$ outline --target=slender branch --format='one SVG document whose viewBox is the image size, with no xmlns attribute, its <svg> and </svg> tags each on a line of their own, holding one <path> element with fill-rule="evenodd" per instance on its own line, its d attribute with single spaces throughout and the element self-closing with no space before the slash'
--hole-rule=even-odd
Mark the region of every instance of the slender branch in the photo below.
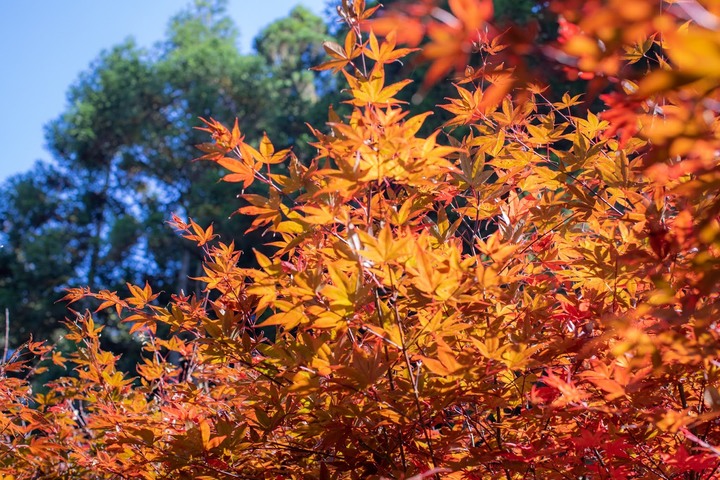
<svg viewBox="0 0 720 480">
<path fill-rule="evenodd" d="M 687 399 L 684 387 L 681 383 L 678 382 L 677 385 L 678 393 L 680 397 L 681 403 L 683 409 L 687 409 L 688 407 Z"/>
<path fill-rule="evenodd" d="M 9 329 L 10 325 L 9 318 L 9 310 L 7 307 L 5 310 L 5 331 L 4 344 L 3 355 L 2 359 L 0 363 L 3 363 L 7 361 L 8 354 L 9 348 Z"/>
<path fill-rule="evenodd" d="M 388 347 L 387 342 L 391 343 L 397 348 L 401 348 L 390 340 L 382 336 L 383 344 L 385 359 L 388 365 L 387 375 L 389 384 L 391 391 L 395 391 L 395 383 L 392 371 L 393 367 L 390 363 Z M 399 450 L 403 471 L 407 472 L 407 463 L 405 451 L 405 441 L 402 433 L 402 429 L 398 429 L 397 438 L 399 445 Z M 372 185 L 368 189 L 366 210 L 367 222 L 366 227 L 369 233 L 372 231 L 372 212 L 371 208 L 373 192 L 372 191 Z M 380 327 L 384 329 L 382 314 L 381 302 L 377 286 L 374 290 L 375 296 L 375 305 Z M 380 336 L 369 327 L 367 330 L 374 334 Z M 362 262 L 359 267 L 362 269 Z"/>
<path fill-rule="evenodd" d="M 707 477 L 707 480 L 710 480 L 715 477 L 714 476 L 717 471 L 720 467 L 720 463 L 719 461 L 713 469 L 712 469 Z"/>
<path fill-rule="evenodd" d="M 700 446 L 707 450 L 717 457 L 720 457 L 720 449 L 704 441 L 693 434 L 693 433 L 686 429 L 681 429 L 681 431 L 686 438 L 691 441 L 696 443 Z"/>
<path fill-rule="evenodd" d="M 547 231 L 536 238 L 522 249 L 518 253 L 514 258 L 516 258 L 524 253 L 536 243 L 546 236 L 553 232 L 557 228 L 561 226 L 577 216 L 580 212 L 576 212 L 571 215 L 560 221 Z M 510 264 L 509 260 L 498 273 L 499 274 L 503 272 Z"/>
<path fill-rule="evenodd" d="M 613 298 L 612 299 L 612 313 L 615 314 L 617 310 L 617 304 L 618 306 L 617 297 L 618 287 L 619 265 L 619 253 L 616 246 L 614 272 L 614 274 Z"/>
<path fill-rule="evenodd" d="M 569 172 L 564 169 L 560 172 L 576 181 L 586 189 L 590 194 L 594 196 L 619 216 L 622 217 L 625 215 L 624 213 L 619 211 L 616 207 L 612 205 L 598 192 L 594 190 L 583 180 Z"/>
<path fill-rule="evenodd" d="M 418 420 L 421 427 L 427 444 L 428 450 L 433 468 L 437 468 L 432 441 L 426 427 L 418 390 L 418 380 L 414 377 L 412 369 L 412 364 L 408 353 L 403 326 L 400 317 L 396 302 L 393 302 L 393 310 L 396 323 L 399 331 L 403 355 L 409 378 L 413 388 L 413 393 L 415 405 L 418 413 Z M 397 290 L 392 279 L 392 289 L 395 295 L 397 295 Z M 436 478 L 440 479 L 436 473 Z M 418 376 L 419 379 L 419 371 Z"/>
</svg>

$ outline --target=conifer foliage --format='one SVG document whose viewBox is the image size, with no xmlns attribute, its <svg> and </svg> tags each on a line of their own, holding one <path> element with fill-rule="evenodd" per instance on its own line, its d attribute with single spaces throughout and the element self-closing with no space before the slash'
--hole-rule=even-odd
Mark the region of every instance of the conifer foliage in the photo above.
<svg viewBox="0 0 720 480">
<path fill-rule="evenodd" d="M 379 15 L 362 0 L 343 0 L 338 12 L 348 27 L 344 42 L 324 44 L 329 60 L 316 68 L 342 73 L 352 110 L 346 118 L 331 112 L 326 126 L 311 126 L 317 157 L 299 160 L 291 150 L 277 150 L 266 135 L 257 147 L 247 144 L 237 121 L 231 128 L 209 118 L 202 128 L 211 135 L 201 158 L 227 168 L 226 182 L 237 182 L 243 203 L 237 213 L 252 218 L 251 230 L 263 231 L 275 254 L 254 253 L 260 268 L 240 269 L 232 240 L 215 238 L 212 227 L 175 217 L 172 224 L 204 252 L 204 297 L 176 295 L 168 306 L 158 305 L 152 287 L 128 285 L 129 297 L 108 291 L 71 290 L 66 299 L 96 298 L 100 309 L 115 309 L 145 341 L 145 357 L 133 379 L 116 371 L 117 358 L 99 348 L 101 330 L 90 313 L 78 313 L 68 324 L 77 349 L 68 359 L 46 346 L 30 343 L 0 367 L 0 470 L 5 478 L 244 478 L 659 479 L 711 479 L 720 474 L 720 339 L 718 286 L 720 282 L 720 186 L 718 118 L 720 75 L 720 8 L 716 2 L 592 1 L 557 0 L 550 3 L 562 23 L 558 42 L 539 46 L 550 71 L 604 81 L 603 112 L 592 111 L 580 96 L 547 97 L 542 83 L 524 63 L 522 50 L 493 28 L 491 0 L 451 0 L 447 11 L 428 0 Z M 428 85 L 453 74 L 457 95 L 440 106 L 454 115 L 443 129 L 423 138 L 416 135 L 429 113 L 412 116 L 395 96 L 408 82 L 388 83 L 384 67 L 418 48 L 421 60 L 430 62 Z M 42 359 L 69 369 L 43 393 L 31 393 L 26 379 L 43 367 Z M 173 332 L 165 339 L 154 335 L 159 323 Z"/>
</svg>

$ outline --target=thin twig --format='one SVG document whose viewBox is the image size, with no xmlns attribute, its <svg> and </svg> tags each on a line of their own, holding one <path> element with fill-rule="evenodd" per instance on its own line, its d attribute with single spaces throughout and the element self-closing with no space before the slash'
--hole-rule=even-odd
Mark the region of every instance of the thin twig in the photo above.
<svg viewBox="0 0 720 480">
<path fill-rule="evenodd" d="M 2 361 L 2 363 L 6 362 L 8 357 L 9 345 L 9 328 L 10 324 L 9 319 L 9 310 L 7 307 L 5 310 L 5 328 L 4 347 Z"/>
<path fill-rule="evenodd" d="M 705 449 L 714 455 L 720 458 L 720 449 L 704 441 L 693 434 L 693 433 L 686 429 L 681 429 L 681 433 L 689 440 L 696 443 L 701 447 Z"/>
<path fill-rule="evenodd" d="M 434 469 L 438 467 L 436 463 L 434 450 L 432 441 L 426 427 L 419 394 L 418 383 L 420 373 L 418 369 L 417 378 L 413 373 L 412 364 L 408 352 L 404 329 L 397 306 L 396 297 L 393 302 L 393 310 L 397 326 L 399 331 L 403 356 L 408 373 L 409 378 L 413 387 L 413 394 L 418 415 L 418 421 L 423 431 L 428 450 L 430 457 L 431 463 Z M 397 290 L 393 280 L 391 280 L 391 286 L 393 291 L 393 295 L 397 296 Z M 436 478 L 439 480 L 439 475 L 435 474 Z"/>
</svg>

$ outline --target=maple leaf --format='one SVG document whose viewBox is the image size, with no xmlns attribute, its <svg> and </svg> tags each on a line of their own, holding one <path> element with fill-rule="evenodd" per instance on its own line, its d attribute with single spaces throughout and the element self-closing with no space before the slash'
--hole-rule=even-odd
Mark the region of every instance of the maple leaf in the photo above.
<svg viewBox="0 0 720 480">
<path fill-rule="evenodd" d="M 274 147 L 266 133 L 264 133 L 259 148 L 259 152 L 252 151 L 255 157 L 256 155 L 256 160 L 261 163 L 268 164 L 276 164 L 284 162 L 291 151 L 288 149 L 281 150 L 276 152 Z"/>
<path fill-rule="evenodd" d="M 393 31 L 386 35 L 382 44 L 379 44 L 377 38 L 371 29 L 369 37 L 369 46 L 365 51 L 368 58 L 372 59 L 381 64 L 385 64 L 394 62 L 418 49 L 405 48 L 395 49 L 397 33 L 397 31 Z"/>
<path fill-rule="evenodd" d="M 473 93 L 458 85 L 455 86 L 460 98 L 455 99 L 451 98 L 446 98 L 451 103 L 439 106 L 454 114 L 452 119 L 448 120 L 444 126 L 462 125 L 466 125 L 477 122 L 484 118 L 500 105 L 503 99 L 510 89 L 513 83 L 510 77 L 506 75 L 497 77 L 491 85 L 485 90 L 478 88 Z"/>
<path fill-rule="evenodd" d="M 446 12 L 449 19 L 443 23 L 437 22 L 428 23 L 427 31 L 430 41 L 422 50 L 422 58 L 431 63 L 422 85 L 426 89 L 437 83 L 453 69 L 459 72 L 463 72 L 469 60 L 473 42 L 478 41 L 479 32 L 489 28 L 487 23 L 493 15 L 493 5 L 491 0 L 454 0 L 449 2 L 450 12 Z"/>
<path fill-rule="evenodd" d="M 216 160 L 217 163 L 233 173 L 223 175 L 223 181 L 230 182 L 243 182 L 243 188 L 248 188 L 253 182 L 255 178 L 255 170 L 242 161 L 228 157 L 223 157 Z"/>
<path fill-rule="evenodd" d="M 351 29 L 346 35 L 343 47 L 336 43 L 327 41 L 323 43 L 323 47 L 326 52 L 333 60 L 325 62 L 318 66 L 312 67 L 313 70 L 323 71 L 324 70 L 331 70 L 335 73 L 342 70 L 356 58 L 362 54 L 363 49 L 357 44 L 358 40 L 355 31 Z"/>
<path fill-rule="evenodd" d="M 213 119 L 208 120 L 201 118 L 199 119 L 208 126 L 206 127 L 194 127 L 198 130 L 209 132 L 215 143 L 205 143 L 195 146 L 206 154 L 194 160 L 206 159 L 216 161 L 221 158 L 241 144 L 244 138 L 239 129 L 237 117 L 231 131 L 221 123 Z"/>
<path fill-rule="evenodd" d="M 364 106 L 368 104 L 392 105 L 404 103 L 393 98 L 398 92 L 412 81 L 407 79 L 385 87 L 385 73 L 382 64 L 378 63 L 369 74 L 367 78 L 354 76 L 344 71 L 343 72 L 348 82 L 353 99 L 345 102 L 357 106 Z"/>
<path fill-rule="evenodd" d="M 608 122 L 609 128 L 602 133 L 604 138 L 614 138 L 620 132 L 620 147 L 626 146 L 631 138 L 635 137 L 641 128 L 641 124 L 638 118 L 638 113 L 641 103 L 638 99 L 628 98 L 629 96 L 614 92 L 609 94 L 601 95 L 600 99 L 608 106 L 608 110 L 601 113 L 600 118 L 604 121 Z"/>
</svg>

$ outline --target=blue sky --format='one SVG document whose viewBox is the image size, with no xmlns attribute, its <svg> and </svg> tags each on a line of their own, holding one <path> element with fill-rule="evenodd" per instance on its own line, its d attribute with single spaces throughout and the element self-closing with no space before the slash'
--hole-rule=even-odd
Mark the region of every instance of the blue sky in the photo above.
<svg viewBox="0 0 720 480">
<path fill-rule="evenodd" d="M 0 76 L 0 182 L 13 174 L 28 170 L 37 159 L 52 160 L 44 147 L 43 126 L 62 112 L 66 105 L 66 91 L 78 76 L 103 49 L 108 49 L 132 35 L 139 45 L 149 47 L 163 38 L 169 19 L 188 4 L 189 0 L 26 0 L 22 1 L 3 1 L 0 10 L 0 63 L 3 72 Z M 319 15 L 323 13 L 325 0 L 228 0 L 229 12 L 240 29 L 240 48 L 243 53 L 250 53 L 253 37 L 265 26 L 288 13 L 293 6 L 301 3 Z"/>
</svg>

